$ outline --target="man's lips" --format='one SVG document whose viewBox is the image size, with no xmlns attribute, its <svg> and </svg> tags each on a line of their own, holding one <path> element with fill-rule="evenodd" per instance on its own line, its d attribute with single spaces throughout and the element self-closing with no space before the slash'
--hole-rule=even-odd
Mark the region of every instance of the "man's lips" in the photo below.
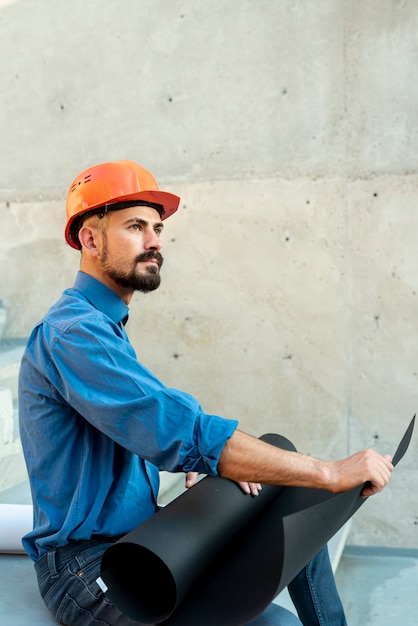
<svg viewBox="0 0 418 626">
<path fill-rule="evenodd" d="M 154 253 L 149 255 L 145 254 L 139 256 L 136 260 L 137 263 L 150 263 L 155 265 L 160 268 L 163 262 L 163 258 L 161 255 L 157 254 Z"/>
</svg>

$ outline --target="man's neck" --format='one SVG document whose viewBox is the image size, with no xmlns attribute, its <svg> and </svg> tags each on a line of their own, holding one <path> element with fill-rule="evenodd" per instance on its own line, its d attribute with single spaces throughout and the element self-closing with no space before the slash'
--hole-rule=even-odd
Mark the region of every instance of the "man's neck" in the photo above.
<svg viewBox="0 0 418 626">
<path fill-rule="evenodd" d="M 96 279 L 105 285 L 114 292 L 124 301 L 126 305 L 129 305 L 132 299 L 133 293 L 133 288 L 124 288 L 118 284 L 106 274 L 98 268 L 96 264 L 89 262 L 82 257 L 80 265 L 80 270 Z"/>
</svg>

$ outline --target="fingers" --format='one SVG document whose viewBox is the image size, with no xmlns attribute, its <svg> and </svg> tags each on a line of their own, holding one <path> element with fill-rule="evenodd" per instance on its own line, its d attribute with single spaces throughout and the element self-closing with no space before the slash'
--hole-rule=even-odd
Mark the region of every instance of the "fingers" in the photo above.
<svg viewBox="0 0 418 626">
<path fill-rule="evenodd" d="M 250 495 L 257 496 L 261 490 L 263 486 L 259 483 L 245 482 L 239 482 L 238 484 L 243 492 Z M 189 472 L 186 474 L 185 487 L 188 489 L 192 487 L 196 484 L 198 476 L 198 472 Z"/>
<path fill-rule="evenodd" d="M 250 495 L 257 496 L 262 489 L 262 485 L 260 483 L 246 482 L 238 482 L 238 484 L 243 492 Z"/>
<path fill-rule="evenodd" d="M 195 485 L 197 481 L 198 473 L 199 472 L 189 472 L 186 474 L 185 487 L 188 489 Z"/>
<path fill-rule="evenodd" d="M 370 480 L 366 484 L 361 495 L 364 497 L 374 495 L 382 491 L 389 481 L 393 470 L 392 457 L 388 455 L 383 456 L 378 456 L 376 460 Z"/>
</svg>

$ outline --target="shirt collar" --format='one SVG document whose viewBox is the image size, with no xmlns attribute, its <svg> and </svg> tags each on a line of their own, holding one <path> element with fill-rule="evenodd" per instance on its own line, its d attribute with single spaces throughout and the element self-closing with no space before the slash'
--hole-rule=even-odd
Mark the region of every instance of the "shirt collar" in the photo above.
<svg viewBox="0 0 418 626">
<path fill-rule="evenodd" d="M 86 273 L 79 271 L 74 284 L 74 289 L 78 291 L 96 308 L 104 313 L 116 323 L 123 322 L 124 325 L 127 320 L 129 309 L 125 302 L 112 290 L 101 282 Z"/>
</svg>

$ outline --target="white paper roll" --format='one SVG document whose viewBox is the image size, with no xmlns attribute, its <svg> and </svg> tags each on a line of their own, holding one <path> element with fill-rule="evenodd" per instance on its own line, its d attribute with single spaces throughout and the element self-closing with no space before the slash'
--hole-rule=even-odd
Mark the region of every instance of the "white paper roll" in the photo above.
<svg viewBox="0 0 418 626">
<path fill-rule="evenodd" d="M 0 504 L 0 553 L 25 553 L 21 540 L 23 536 L 32 530 L 33 524 L 33 509 L 32 505 L 16 504 Z"/>
</svg>

